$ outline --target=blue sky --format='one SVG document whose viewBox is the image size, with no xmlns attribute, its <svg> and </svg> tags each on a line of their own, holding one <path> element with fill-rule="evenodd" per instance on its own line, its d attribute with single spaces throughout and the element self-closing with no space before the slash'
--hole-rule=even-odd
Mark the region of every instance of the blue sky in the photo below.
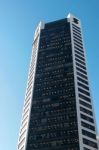
<svg viewBox="0 0 99 150">
<path fill-rule="evenodd" d="M 70 12 L 77 16 L 77 17 L 81 19 L 83 29 L 85 46 L 87 53 L 87 57 L 89 76 L 94 104 L 97 122 L 98 129 L 99 131 L 99 95 L 98 97 L 99 89 L 99 31 L 99 0 L 27 0 L 0 0 L 0 150 L 15 150 L 16 148 L 19 130 L 21 118 L 23 104 L 26 86 L 31 52 L 34 31 L 39 21 L 41 20 L 46 22 L 51 21 L 58 19 L 65 18 L 68 14 Z"/>
</svg>

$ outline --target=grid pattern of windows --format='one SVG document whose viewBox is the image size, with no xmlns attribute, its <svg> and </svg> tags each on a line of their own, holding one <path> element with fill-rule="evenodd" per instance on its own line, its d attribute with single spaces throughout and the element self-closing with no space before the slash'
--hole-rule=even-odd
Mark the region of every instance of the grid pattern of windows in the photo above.
<svg viewBox="0 0 99 150">
<path fill-rule="evenodd" d="M 93 142 L 96 140 L 96 132 L 94 135 L 93 131 L 95 131 L 94 119 L 93 116 L 91 100 L 89 87 L 87 73 L 85 57 L 84 51 L 82 38 L 81 31 L 80 27 L 79 27 L 73 23 L 72 24 L 73 39 L 74 47 L 74 59 L 75 65 L 74 63 L 76 70 L 75 68 L 76 72 L 77 85 L 78 95 L 78 100 L 80 105 L 79 106 L 79 113 L 81 121 L 79 123 L 79 127 L 81 122 L 81 126 L 85 129 L 82 129 L 82 135 L 83 135 L 87 138 L 83 140 L 83 144 L 89 145 L 87 146 L 93 147 L 97 149 L 97 143 Z M 84 147 L 83 149 L 85 150 L 89 150 L 88 148 Z M 93 141 L 88 140 L 91 138 Z M 79 136 L 81 136 L 80 134 Z M 83 138 L 83 136 L 81 137 Z"/>
<path fill-rule="evenodd" d="M 27 150 L 37 149 L 42 150 L 51 150 L 62 149 L 62 150 L 66 149 L 70 150 L 74 149 L 75 150 L 79 150 L 78 132 L 77 121 L 75 96 L 74 81 L 73 69 L 72 52 L 71 43 L 70 28 L 70 24 L 68 24 L 66 20 L 66 19 L 61 22 L 58 24 L 55 22 L 51 24 L 50 23 L 45 25 L 45 29 L 41 31 L 40 43 L 38 57 L 36 73 L 34 90 L 32 107 L 31 112 L 29 132 L 27 147 Z M 60 28 L 60 23 L 61 23 L 61 27 Z"/>
<path fill-rule="evenodd" d="M 32 54 L 29 73 L 27 88 L 25 97 L 25 101 L 23 111 L 21 127 L 19 138 L 18 147 L 19 150 L 78 150 L 82 149 L 85 150 L 98 149 L 97 141 L 96 136 L 96 131 L 94 117 L 89 85 L 86 64 L 85 53 L 83 45 L 82 34 L 81 30 L 80 21 L 72 15 L 70 15 L 65 19 L 56 21 L 45 24 L 40 23 L 35 32 Z"/>
</svg>

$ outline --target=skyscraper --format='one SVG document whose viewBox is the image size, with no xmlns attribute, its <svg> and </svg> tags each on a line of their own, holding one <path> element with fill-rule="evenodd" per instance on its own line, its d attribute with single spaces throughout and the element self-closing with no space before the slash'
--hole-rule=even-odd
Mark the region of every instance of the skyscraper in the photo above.
<svg viewBox="0 0 99 150">
<path fill-rule="evenodd" d="M 31 58 L 30 67 L 26 92 L 21 125 L 19 136 L 18 146 L 18 150 L 98 150 L 97 137 L 97 132 L 92 100 L 88 78 L 86 63 L 85 51 L 83 43 L 82 33 L 80 20 L 73 15 L 69 14 L 67 18 L 44 24 L 40 22 L 35 32 L 33 44 L 32 49 L 32 54 Z"/>
</svg>

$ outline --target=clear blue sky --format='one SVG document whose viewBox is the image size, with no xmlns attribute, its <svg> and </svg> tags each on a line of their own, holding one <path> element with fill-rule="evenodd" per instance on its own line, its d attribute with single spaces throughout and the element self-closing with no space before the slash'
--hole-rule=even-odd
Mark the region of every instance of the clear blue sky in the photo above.
<svg viewBox="0 0 99 150">
<path fill-rule="evenodd" d="M 46 22 L 51 21 L 58 19 L 65 18 L 70 11 L 72 13 L 81 19 L 83 29 L 85 45 L 87 53 L 88 67 L 90 81 L 95 110 L 97 122 L 98 130 L 99 128 L 99 1 L 97 0 L 0 0 L 0 150 L 15 150 L 16 148 L 19 130 L 22 110 L 25 92 L 29 65 L 33 38 L 34 31 L 39 21 L 42 20 Z"/>
</svg>

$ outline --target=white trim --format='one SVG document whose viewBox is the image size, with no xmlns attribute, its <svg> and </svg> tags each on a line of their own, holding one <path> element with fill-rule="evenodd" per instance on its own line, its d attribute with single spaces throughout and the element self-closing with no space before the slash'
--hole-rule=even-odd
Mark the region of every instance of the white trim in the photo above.
<svg viewBox="0 0 99 150">
<path fill-rule="evenodd" d="M 23 149 L 26 150 L 28 137 L 29 127 L 30 117 L 31 113 L 32 101 L 33 93 L 34 85 L 35 77 L 37 62 L 38 55 L 39 45 L 40 37 L 41 29 L 45 28 L 44 27 L 44 24 L 43 24 L 40 22 L 35 32 L 34 41 L 32 47 L 32 53 L 31 58 L 29 71 L 28 78 L 27 86 L 26 91 L 24 105 L 23 109 L 21 126 L 20 131 L 19 138 L 19 140 L 21 135 L 22 135 L 22 131 L 23 133 L 26 129 L 26 132 L 24 136 L 23 135 L 24 141 L 21 146 L 20 148 L 19 146 L 18 150 L 20 150 L 22 146 L 23 147 L 24 145 L 24 148 Z M 25 117 L 26 117 L 25 123 L 24 121 L 23 123 L 24 117 L 25 112 L 29 109 L 28 116 L 27 113 Z M 18 145 L 20 144 L 20 140 L 18 141 Z M 24 126 L 25 124 L 25 128 Z"/>
<path fill-rule="evenodd" d="M 80 123 L 81 125 L 80 120 L 80 115 L 79 102 L 78 95 L 77 80 L 76 67 L 75 63 L 76 65 L 75 56 L 75 52 L 74 45 L 73 36 L 72 25 L 73 17 L 75 16 L 69 15 L 68 20 L 70 22 L 70 26 L 71 38 L 72 54 L 73 64 L 74 78 L 75 91 L 76 101 L 77 116 L 78 129 L 78 133 L 79 143 L 80 150 L 83 150 L 82 135 L 81 130 L 81 126 Z"/>
<path fill-rule="evenodd" d="M 84 114 L 84 115 L 89 117 L 93 119 L 94 121 L 95 122 L 91 124 L 95 127 L 96 131 L 93 133 L 96 133 L 97 136 L 97 131 L 95 117 L 94 113 L 92 100 L 92 96 L 88 96 L 87 95 L 83 93 L 78 91 L 78 89 L 79 87 L 87 92 L 89 92 L 90 95 L 91 95 L 89 83 L 89 81 L 87 78 L 87 80 L 82 77 L 81 78 L 78 74 L 77 76 L 77 72 L 78 72 L 88 78 L 88 73 L 86 62 L 86 57 L 85 52 L 83 39 L 82 34 L 81 24 L 79 19 L 74 16 L 70 14 L 68 17 L 68 21 L 70 22 L 71 38 L 72 44 L 72 52 L 73 62 L 74 74 L 75 90 L 76 100 L 77 114 L 78 126 L 79 142 L 80 150 L 83 150 L 83 138 L 82 131 L 81 120 L 85 122 L 87 122 L 87 120 L 82 119 L 80 115 L 80 114 Z M 80 106 L 81 106 L 79 102 L 79 99 L 82 99 L 78 97 L 80 96 L 78 95 L 81 94 L 91 99 L 91 102 L 89 103 L 92 107 L 91 112 L 92 110 L 93 116 L 93 117 L 81 111 L 80 110 Z M 84 61 L 81 59 L 75 56 L 75 49 L 74 45 L 77 43 L 79 49 L 79 46 L 83 47 L 82 48 L 83 53 L 84 51 L 83 55 L 84 53 L 84 57 L 79 54 L 76 54 L 79 56 L 84 59 Z M 76 83 L 80 81 L 76 78 L 79 77 L 88 82 L 89 91 L 81 87 Z M 76 65 L 76 62 L 78 62 L 74 59 L 76 58 L 85 63 L 84 67 L 86 67 L 86 69 L 84 69 Z M 80 43 L 83 45 L 81 45 L 73 40 L 76 38 L 74 37 L 73 33 L 74 33 L 78 35 L 80 37 L 81 37 L 82 42 Z M 81 29 L 80 36 L 78 32 L 76 33 L 76 31 L 73 31 L 72 24 L 76 24 L 74 25 L 78 27 Z M 87 74 L 83 74 L 85 73 L 79 71 L 76 67 L 80 68 L 80 70 L 81 68 L 83 72 L 84 70 Z M 74 18 L 75 18 L 79 21 L 76 23 L 74 23 Z M 88 121 L 88 124 L 90 124 L 92 123 Z M 86 139 L 91 139 L 87 137 L 86 137 Z M 97 139 L 96 142 L 97 144 Z M 83 99 L 82 100 L 83 102 Z M 86 102 L 87 104 L 87 101 Z"/>
</svg>

